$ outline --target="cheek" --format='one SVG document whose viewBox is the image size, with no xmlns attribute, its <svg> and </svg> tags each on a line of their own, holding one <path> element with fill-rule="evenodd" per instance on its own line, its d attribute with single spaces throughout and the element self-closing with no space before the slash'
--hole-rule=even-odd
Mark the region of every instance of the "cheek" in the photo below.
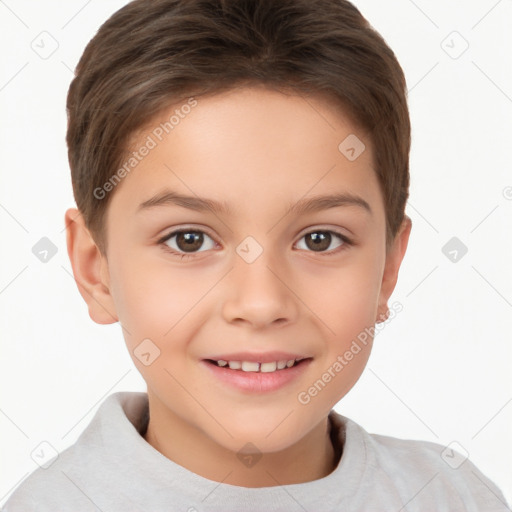
<svg viewBox="0 0 512 512">
<path fill-rule="evenodd" d="M 150 338 L 157 334 L 161 335 L 167 327 L 163 325 L 166 314 L 168 315 L 168 325 L 172 320 L 171 310 L 176 304 L 177 285 L 166 281 L 166 274 L 154 265 L 148 265 L 142 258 L 138 258 L 136 251 L 126 251 L 130 256 L 126 257 L 118 253 L 111 254 L 111 292 L 113 296 L 120 322 L 127 328 L 134 344 L 140 336 Z"/>
<path fill-rule="evenodd" d="M 333 266 L 311 275 L 304 283 L 302 294 L 310 299 L 304 301 L 321 321 L 325 327 L 326 338 L 336 344 L 345 342 L 364 328 L 374 324 L 376 315 L 381 281 L 382 258 L 372 251 L 361 251 L 354 254 L 353 260 L 348 259 L 337 267 Z"/>
<path fill-rule="evenodd" d="M 383 260 L 376 251 L 359 251 L 351 262 L 312 280 L 310 285 L 316 289 L 311 308 L 318 316 L 319 320 L 318 324 L 323 330 L 325 342 L 323 354 L 320 359 L 315 377 L 319 380 L 312 382 L 311 394 L 306 390 L 307 398 L 321 392 L 322 398 L 317 403 L 325 401 L 332 406 L 353 387 L 362 373 L 370 355 L 376 318 Z"/>
<path fill-rule="evenodd" d="M 151 339 L 161 351 L 160 361 L 167 359 L 172 361 L 174 355 L 183 350 L 187 340 L 191 338 L 202 322 L 197 322 L 197 312 L 199 307 L 204 308 L 204 303 L 201 299 L 211 286 L 211 275 L 208 280 L 199 270 L 180 270 L 176 265 L 172 265 L 159 256 L 150 258 L 138 257 L 136 250 L 131 250 L 129 259 L 118 254 L 112 256 L 111 284 L 117 313 L 120 321 L 125 328 L 124 333 L 125 340 L 131 353 L 145 339 Z M 140 367 L 138 360 L 133 362 Z"/>
</svg>

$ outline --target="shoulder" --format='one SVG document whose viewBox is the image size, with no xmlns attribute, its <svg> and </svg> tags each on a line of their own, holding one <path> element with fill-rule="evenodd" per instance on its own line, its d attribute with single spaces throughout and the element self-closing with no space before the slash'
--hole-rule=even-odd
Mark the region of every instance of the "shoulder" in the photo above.
<svg viewBox="0 0 512 512">
<path fill-rule="evenodd" d="M 58 510 L 90 511 L 98 509 L 97 496 L 105 492 L 106 484 L 104 477 L 106 473 L 117 475 L 121 469 L 120 456 L 123 452 L 112 447 L 115 441 L 121 442 L 126 439 L 130 431 L 135 429 L 131 422 L 143 421 L 143 413 L 147 398 L 144 393 L 130 392 L 118 392 L 110 395 L 103 401 L 92 420 L 74 443 L 38 468 L 22 481 L 10 496 L 1 510 L 5 512 L 47 512 Z"/>
<path fill-rule="evenodd" d="M 60 510 L 64 503 L 77 511 L 86 510 L 93 510 L 77 486 L 74 481 L 73 474 L 73 468 L 80 464 L 80 457 L 74 444 L 52 459 L 45 463 L 45 467 L 39 467 L 23 480 L 11 495 L 2 509 L 2 512 L 43 511 Z M 65 496 L 65 502 L 62 501 Z"/>
<path fill-rule="evenodd" d="M 384 435 L 370 434 L 352 420 L 339 416 L 345 424 L 347 446 L 350 450 L 350 443 L 357 444 L 365 461 L 364 476 L 360 482 L 362 486 L 380 486 L 388 494 L 394 493 L 398 500 L 409 510 L 449 510 L 484 510 L 488 512 L 509 510 L 505 499 L 498 487 L 473 464 L 462 446 L 454 444 L 446 446 L 426 441 L 400 439 Z"/>
</svg>

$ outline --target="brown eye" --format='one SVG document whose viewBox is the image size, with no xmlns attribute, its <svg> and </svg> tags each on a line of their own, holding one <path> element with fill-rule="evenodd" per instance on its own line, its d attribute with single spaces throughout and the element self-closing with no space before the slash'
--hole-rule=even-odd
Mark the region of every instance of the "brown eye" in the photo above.
<svg viewBox="0 0 512 512">
<path fill-rule="evenodd" d="M 305 240 L 305 245 L 307 250 L 315 252 L 329 252 L 343 245 L 349 245 L 350 241 L 342 235 L 333 231 L 325 230 L 319 230 L 308 233 L 303 236 L 301 240 Z M 333 247 L 330 246 L 337 238 L 340 242 Z"/>
<path fill-rule="evenodd" d="M 182 232 L 177 235 L 176 240 L 176 244 L 180 250 L 187 252 L 193 252 L 199 249 L 203 243 L 203 237 L 201 233 L 195 232 Z"/>
<path fill-rule="evenodd" d="M 188 230 L 174 231 L 163 241 L 169 248 L 178 253 L 186 253 L 203 252 L 199 250 L 203 247 L 206 239 L 211 241 L 211 246 L 202 250 L 207 250 L 212 248 L 215 246 L 215 242 L 205 233 L 201 231 Z"/>
</svg>

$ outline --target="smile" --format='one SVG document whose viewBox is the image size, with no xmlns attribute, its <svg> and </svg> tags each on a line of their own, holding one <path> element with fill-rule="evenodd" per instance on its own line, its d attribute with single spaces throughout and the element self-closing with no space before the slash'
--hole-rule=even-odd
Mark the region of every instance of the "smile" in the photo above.
<svg viewBox="0 0 512 512">
<path fill-rule="evenodd" d="M 239 361 L 213 360 L 207 360 L 220 367 L 225 367 L 234 370 L 240 370 L 246 372 L 254 372 L 269 373 L 289 368 L 295 365 L 304 358 L 299 359 L 282 360 L 269 362 Z"/>
<path fill-rule="evenodd" d="M 229 388 L 246 393 L 259 394 L 269 392 L 276 391 L 290 385 L 304 373 L 313 359 L 311 358 L 303 358 L 301 359 L 281 360 L 261 362 L 253 361 L 240 361 L 236 360 L 232 361 L 212 359 L 206 359 L 201 362 L 211 374 L 216 381 Z"/>
</svg>

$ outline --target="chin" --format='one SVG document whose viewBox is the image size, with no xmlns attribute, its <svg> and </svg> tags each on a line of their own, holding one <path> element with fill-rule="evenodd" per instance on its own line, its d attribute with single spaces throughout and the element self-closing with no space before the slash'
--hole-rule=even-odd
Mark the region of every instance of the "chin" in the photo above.
<svg viewBox="0 0 512 512">
<path fill-rule="evenodd" d="M 274 453 L 284 451 L 300 440 L 300 436 L 296 439 L 288 437 L 282 434 L 273 436 L 266 437 L 266 433 L 257 432 L 253 435 L 245 432 L 233 433 L 233 438 L 224 438 L 220 440 L 214 439 L 215 441 L 226 449 L 237 454 L 256 454 Z"/>
<path fill-rule="evenodd" d="M 238 422 L 231 421 L 222 425 L 232 436 L 231 438 L 223 429 L 220 433 L 220 438 L 217 434 L 213 439 L 217 443 L 232 451 L 237 452 L 248 443 L 252 443 L 261 453 L 269 453 L 278 452 L 286 449 L 298 442 L 307 434 L 314 425 L 310 426 L 303 423 L 297 423 L 296 410 L 291 409 L 285 413 L 280 412 L 280 414 L 269 417 L 265 420 L 260 417 L 264 412 L 260 410 L 259 422 L 253 418 L 251 421 L 243 421 L 240 417 Z"/>
</svg>

